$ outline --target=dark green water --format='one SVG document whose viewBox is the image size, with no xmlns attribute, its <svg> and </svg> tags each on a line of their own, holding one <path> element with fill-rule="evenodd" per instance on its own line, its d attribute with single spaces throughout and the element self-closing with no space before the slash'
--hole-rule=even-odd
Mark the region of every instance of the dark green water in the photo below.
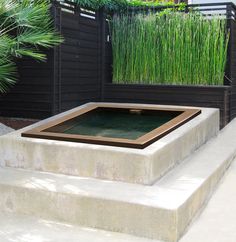
<svg viewBox="0 0 236 242">
<path fill-rule="evenodd" d="M 134 140 L 158 127 L 176 117 L 180 112 L 151 112 L 145 111 L 140 114 L 121 111 L 107 110 L 100 109 L 102 110 L 96 110 L 83 115 L 63 123 L 63 127 L 67 127 L 63 131 L 63 133 L 72 134 L 86 135 L 91 136 L 98 136 L 116 138 L 132 139 Z"/>
</svg>

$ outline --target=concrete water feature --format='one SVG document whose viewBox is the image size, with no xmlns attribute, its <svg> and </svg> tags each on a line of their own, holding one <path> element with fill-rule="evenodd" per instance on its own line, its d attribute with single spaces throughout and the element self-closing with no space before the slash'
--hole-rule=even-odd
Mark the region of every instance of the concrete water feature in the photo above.
<svg viewBox="0 0 236 242">
<path fill-rule="evenodd" d="M 200 109 L 202 113 L 192 120 L 172 132 L 161 139 L 153 143 L 144 149 L 138 149 L 80 143 L 51 140 L 36 139 L 21 137 L 22 133 L 26 133 L 33 128 L 34 130 L 58 119 L 76 112 L 91 104 L 87 104 L 38 123 L 30 127 L 14 133 L 2 138 L 2 147 L 4 147 L 4 152 L 0 161 L 4 165 L 12 167 L 31 169 L 79 176 L 82 177 L 92 177 L 102 179 L 112 180 L 149 185 L 153 184 L 159 178 L 165 174 L 168 170 L 186 157 L 218 132 L 219 128 L 219 114 L 217 110 L 204 108 Z M 156 105 L 137 105 L 133 104 L 132 107 L 143 108 L 147 107 L 160 108 L 166 108 L 166 106 Z M 180 109 L 180 107 L 168 106 L 168 108 L 175 108 Z M 127 104 L 119 104 L 121 107 Z M 192 108 L 184 107 L 190 110 L 194 108 Z"/>
<path fill-rule="evenodd" d="M 50 220 L 59 221 L 89 227 L 130 234 L 137 236 L 168 241 L 177 241 L 181 236 L 192 219 L 202 206 L 213 190 L 234 156 L 236 151 L 229 136 L 236 137 L 229 125 L 214 138 L 218 131 L 219 123 L 217 110 L 203 108 L 201 114 L 163 138 L 142 150 L 126 148 L 46 140 L 25 138 L 21 137 L 21 133 L 32 127 L 4 136 L 0 138 L 0 156 L 2 168 L 0 170 L 0 203 L 2 212 L 9 211 L 18 214 L 24 214 Z M 142 157 L 146 161 L 151 172 L 142 173 L 141 180 L 134 176 L 123 176 L 135 169 L 141 172 L 141 168 L 137 164 L 142 164 Z M 101 172 L 96 171 L 95 161 L 99 161 L 99 169 L 110 175 L 105 175 Z M 159 162 L 162 158 L 168 163 L 163 169 Z M 163 170 L 159 173 L 155 172 L 158 166 Z M 207 143 L 197 150 L 196 150 L 202 143 Z M 112 165 L 116 165 L 116 170 L 112 169 Z M 167 173 L 160 179 L 160 174 Z M 88 163 L 82 162 L 83 157 Z M 41 125 L 44 121 L 33 126 Z M 72 171 L 77 168 L 76 174 Z M 118 172 L 120 168 L 121 177 Z M 82 172 L 88 170 L 86 174 Z M 55 151 L 60 153 L 56 155 Z M 117 161 L 118 165 L 113 162 Z"/>
</svg>

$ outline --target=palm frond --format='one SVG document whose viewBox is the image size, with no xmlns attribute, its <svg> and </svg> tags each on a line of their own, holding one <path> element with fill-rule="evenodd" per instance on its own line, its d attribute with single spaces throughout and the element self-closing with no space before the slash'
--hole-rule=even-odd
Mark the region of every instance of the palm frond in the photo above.
<svg viewBox="0 0 236 242">
<path fill-rule="evenodd" d="M 12 61 L 5 59 L 1 59 L 0 62 L 0 92 L 3 93 L 7 91 L 14 83 L 15 85 L 17 72 L 16 70 L 16 66 Z"/>
<path fill-rule="evenodd" d="M 45 48 L 50 48 L 61 43 L 64 39 L 55 31 L 50 13 L 50 0 L 0 0 L 0 92 L 5 92 L 10 85 L 16 82 L 16 69 L 15 65 L 12 61 L 14 57 L 21 58 L 25 56 L 33 58 L 42 61 L 46 61 L 46 56 L 43 52 Z"/>
</svg>

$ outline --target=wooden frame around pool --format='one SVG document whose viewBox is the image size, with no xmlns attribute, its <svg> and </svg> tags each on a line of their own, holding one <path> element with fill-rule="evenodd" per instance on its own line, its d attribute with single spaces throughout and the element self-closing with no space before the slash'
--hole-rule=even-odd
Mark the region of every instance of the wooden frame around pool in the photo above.
<svg viewBox="0 0 236 242">
<path fill-rule="evenodd" d="M 22 132 L 22 137 L 38 138 L 65 141 L 86 143 L 104 145 L 105 145 L 134 148 L 142 149 L 161 138 L 172 131 L 195 117 L 201 113 L 201 109 L 175 108 L 161 107 L 150 105 L 141 106 L 129 104 L 125 105 L 117 104 L 90 104 L 85 107 L 79 110 L 56 119 L 45 124 L 32 129 L 23 133 Z M 135 140 L 124 139 L 120 138 L 115 138 L 96 136 L 91 136 L 71 134 L 48 132 L 44 131 L 62 123 L 70 120 L 78 116 L 86 113 L 97 108 L 108 108 L 117 109 L 115 108 L 123 109 L 146 110 L 161 111 L 165 111 L 182 112 L 182 113 L 161 126 L 149 132 Z"/>
</svg>

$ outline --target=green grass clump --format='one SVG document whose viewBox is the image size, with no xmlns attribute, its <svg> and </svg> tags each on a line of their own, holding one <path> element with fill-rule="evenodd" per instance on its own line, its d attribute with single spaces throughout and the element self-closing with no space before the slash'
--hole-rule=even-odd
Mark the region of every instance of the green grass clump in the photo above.
<svg viewBox="0 0 236 242">
<path fill-rule="evenodd" d="M 227 48 L 229 36 L 226 30 L 226 21 L 217 16 L 208 19 L 198 13 L 168 12 L 163 13 L 151 13 L 147 15 L 142 14 L 128 15 L 115 15 L 111 23 L 113 55 L 113 83 L 161 84 L 204 85 L 223 85 L 227 55 Z"/>
</svg>

